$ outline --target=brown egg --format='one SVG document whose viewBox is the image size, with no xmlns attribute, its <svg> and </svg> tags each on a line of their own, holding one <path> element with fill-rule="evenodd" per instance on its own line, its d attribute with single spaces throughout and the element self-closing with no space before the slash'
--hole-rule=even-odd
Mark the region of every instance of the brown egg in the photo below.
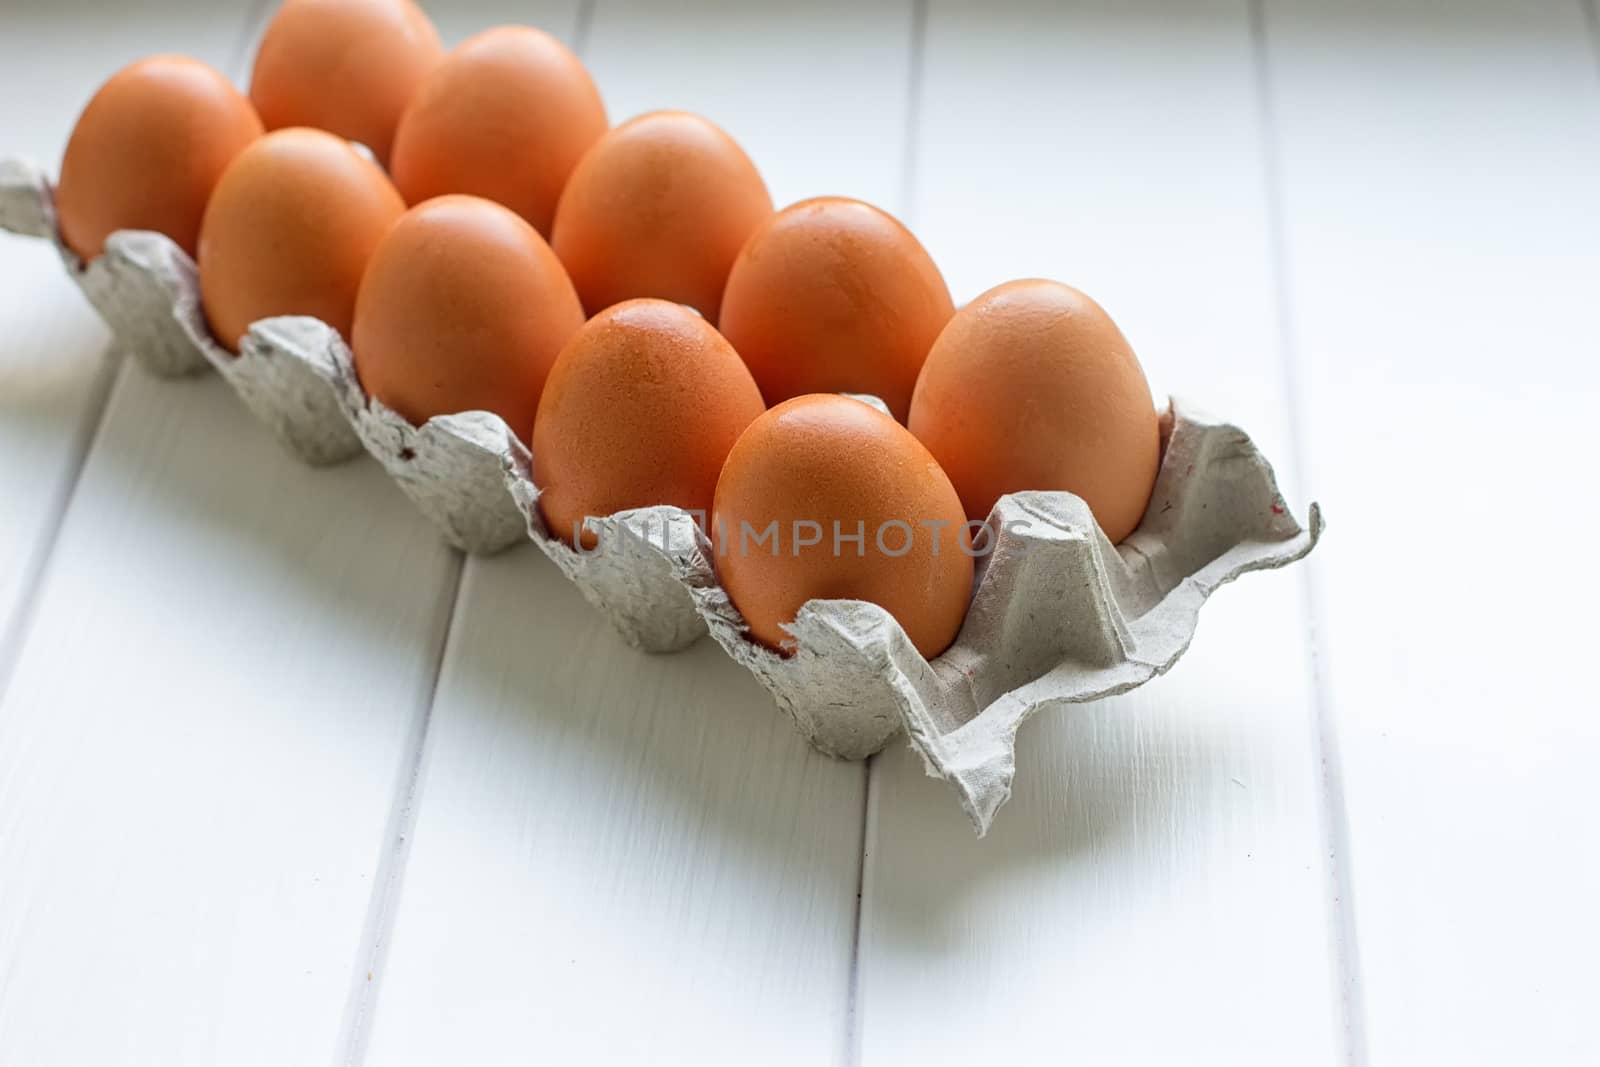
<svg viewBox="0 0 1600 1067">
<path fill-rule="evenodd" d="M 711 530 L 718 578 L 759 642 L 777 649 L 790 640 L 780 624 L 792 622 L 804 602 L 813 599 L 858 599 L 882 606 L 898 621 L 918 651 L 929 659 L 945 650 L 957 636 L 968 605 L 974 568 L 958 496 L 936 461 L 911 433 L 890 417 L 860 401 L 832 394 L 804 396 L 786 401 L 757 418 L 733 446 L 717 484 Z"/>
<path fill-rule="evenodd" d="M 530 27 L 510 26 L 488 30 L 462 43 L 440 62 L 415 95 L 398 125 L 390 169 L 400 193 L 412 204 L 446 193 L 468 193 L 492 199 L 512 209 L 546 235 L 550 234 L 556 205 L 568 177 L 582 155 L 608 128 L 607 115 L 595 84 L 579 59 L 555 37 Z"/>
<path fill-rule="evenodd" d="M 390 225 L 404 212 L 404 203 L 381 170 L 339 137 L 313 129 L 288 129 L 267 134 L 248 147 L 225 172 L 208 205 L 201 230 L 198 259 L 202 303 L 213 334 L 220 343 L 234 352 L 252 322 L 277 315 L 315 316 L 349 339 L 357 291 L 369 257 Z"/>
<path fill-rule="evenodd" d="M 522 441 L 528 441 L 547 375 L 562 347 L 584 321 L 578 298 L 558 259 L 537 231 L 509 209 L 479 197 L 451 195 L 427 201 L 406 212 L 379 244 L 362 282 L 356 307 L 353 349 L 356 370 L 365 390 L 417 426 L 434 416 L 482 409 L 499 415 Z"/>
<path fill-rule="evenodd" d="M 730 449 L 749 424 L 765 410 L 759 391 L 733 347 L 704 319 L 686 306 L 644 297 L 612 306 L 591 319 L 565 346 L 549 376 L 534 423 L 531 473 L 542 490 L 538 506 L 549 530 L 570 545 L 576 533 L 585 547 L 594 547 L 597 538 L 581 526 L 584 518 L 666 503 L 695 513 L 702 526 L 710 512 L 718 477 Z"/>
<path fill-rule="evenodd" d="M 702 117 L 682 112 L 665 111 L 642 115 L 607 133 L 584 155 L 573 172 L 557 208 L 552 241 L 590 314 L 628 298 L 654 296 L 693 306 L 715 323 L 728 272 L 746 239 L 773 212 L 770 196 L 752 161 L 726 133 Z"/>
<path fill-rule="evenodd" d="M 303 125 L 326 130 L 367 146 L 382 162 L 388 159 L 396 126 L 410 99 L 443 54 L 441 40 L 429 19 L 412 0 L 286 0 L 266 29 L 257 54 L 249 94 L 268 130 Z"/>
<path fill-rule="evenodd" d="M 165 55 L 143 59 L 119 71 L 94 94 L 74 129 L 63 160 L 55 201 L 62 239 L 82 260 L 100 256 L 106 238 L 119 228 L 163 233 L 194 257 L 202 218 L 213 188 L 233 158 L 262 133 L 262 124 L 248 101 L 222 74 L 188 57 Z"/>
<path fill-rule="evenodd" d="M 1063 490 L 1084 498 L 1109 540 L 1119 542 L 1138 526 L 1151 495 L 1160 462 L 1159 420 L 1143 370 L 1124 337 L 1103 309 L 1084 294 L 1059 282 L 1032 279 L 1009 282 L 987 291 L 958 312 L 938 338 L 924 366 L 912 401 L 909 425 L 947 471 L 971 519 L 983 519 L 1002 494 L 1026 490 Z"/>
<path fill-rule="evenodd" d="M 844 198 L 826 197 L 799 202 L 774 215 L 754 233 L 733 265 L 723 297 L 720 328 L 744 358 L 769 404 L 812 392 L 868 393 L 883 399 L 897 418 L 904 420 L 924 357 L 954 311 L 949 291 L 936 265 L 913 235 L 893 217 L 868 204 Z"/>
</svg>

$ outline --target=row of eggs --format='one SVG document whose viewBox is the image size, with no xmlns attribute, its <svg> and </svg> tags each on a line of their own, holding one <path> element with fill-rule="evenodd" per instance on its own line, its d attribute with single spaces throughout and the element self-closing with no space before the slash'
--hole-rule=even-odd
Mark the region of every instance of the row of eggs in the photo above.
<svg viewBox="0 0 1600 1067">
<path fill-rule="evenodd" d="M 1002 284 L 957 311 L 937 266 L 914 236 L 890 215 L 857 200 L 823 196 L 776 211 L 757 168 L 734 140 L 708 120 L 685 112 L 653 112 L 611 129 L 597 88 L 577 57 L 553 37 L 525 26 L 489 29 L 445 55 L 428 18 L 409 0 L 288 0 L 265 32 L 247 99 L 217 72 L 192 59 L 158 55 L 120 71 L 93 97 L 69 140 L 55 200 L 62 239 L 87 262 L 119 228 L 161 231 L 197 258 L 203 311 L 218 341 L 233 350 L 255 320 L 285 314 L 315 315 L 349 339 L 362 388 L 413 422 L 464 410 L 494 411 L 530 445 L 543 520 L 568 543 L 593 543 L 583 518 L 664 503 L 707 515 L 715 529 L 904 529 L 893 549 L 871 533 L 842 549 L 838 538 L 714 539 L 716 573 L 758 641 L 780 649 L 799 606 L 813 598 L 859 598 L 887 608 L 926 657 L 952 643 L 965 616 L 973 577 L 972 531 L 1004 492 L 1065 489 L 1083 498 L 1112 542 L 1127 536 L 1142 518 L 1160 464 L 1159 424 L 1139 362 L 1108 315 L 1082 292 L 1035 278 Z M 879 396 L 893 416 L 839 393 Z"/>
</svg>

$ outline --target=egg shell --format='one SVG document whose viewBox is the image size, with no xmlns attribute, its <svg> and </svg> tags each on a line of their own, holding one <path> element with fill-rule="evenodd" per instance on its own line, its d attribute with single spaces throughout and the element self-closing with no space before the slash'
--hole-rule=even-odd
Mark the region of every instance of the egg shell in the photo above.
<svg viewBox="0 0 1600 1067">
<path fill-rule="evenodd" d="M 769 404 L 807 393 L 837 392 L 870 394 L 882 399 L 898 419 L 905 419 L 916 379 L 930 346 L 955 312 L 946 282 L 926 250 L 898 220 L 869 204 L 845 198 L 825 197 L 798 202 L 773 216 L 755 232 L 740 253 L 729 275 L 721 310 L 720 327 L 745 360 Z"/>
<path fill-rule="evenodd" d="M 971 519 L 984 518 L 1002 494 L 1026 490 L 1062 490 L 1081 496 L 1112 543 L 1119 542 L 1139 526 L 1160 466 L 1160 428 L 1148 383 L 1133 350 L 1108 314 L 1093 300 L 1070 286 L 1049 280 L 1025 279 L 998 285 L 961 309 L 937 339 L 923 368 L 912 400 L 909 425 L 946 470 Z"/>
<path fill-rule="evenodd" d="M 308 315 L 318 318 L 349 339 L 358 288 L 367 263 L 387 228 L 405 211 L 405 205 L 382 171 L 343 140 L 320 130 L 297 128 L 268 133 L 242 152 L 224 174 L 207 207 L 200 236 L 198 261 L 202 302 L 211 331 L 220 343 L 235 353 L 251 322 L 278 315 Z"/>
<path fill-rule="evenodd" d="M 709 516 L 720 470 L 736 439 L 765 409 L 759 390 L 734 348 L 701 316 L 684 306 L 650 297 L 617 304 L 591 319 L 566 345 L 552 370 L 533 425 L 532 474 L 541 489 L 538 505 L 547 527 L 570 546 L 577 530 L 583 547 L 593 548 L 597 540 L 582 525 L 584 518 L 609 516 L 621 510 L 667 504 Z"/>
<path fill-rule="evenodd" d="M 609 127 L 599 90 L 578 57 L 553 36 L 530 27 L 511 26 L 492 29 L 471 38 L 449 53 L 424 81 L 404 113 L 395 136 L 390 169 L 397 188 L 411 205 L 448 192 L 480 195 L 510 207 L 548 237 L 561 191 L 581 156 Z"/>
<path fill-rule="evenodd" d="M 960 629 L 971 592 L 974 564 L 963 539 L 965 518 L 955 489 L 926 448 L 893 418 L 858 400 L 835 395 L 812 395 L 787 400 L 756 419 L 732 448 L 717 485 L 711 529 L 718 579 L 760 643 L 780 649 L 789 638 L 780 625 L 792 622 L 802 605 L 813 599 L 851 599 L 873 602 L 891 613 L 921 655 L 931 659 L 950 645 Z M 776 522 L 775 539 L 757 544 L 757 538 Z M 864 532 L 862 545 L 843 539 Z"/>
<path fill-rule="evenodd" d="M 701 116 L 667 110 L 640 116 L 610 131 L 589 149 L 572 173 L 557 208 L 551 243 L 569 271 L 590 315 L 625 299 L 655 296 L 693 306 L 715 324 L 729 270 L 748 236 L 772 214 L 772 200 L 753 162 L 729 135 Z"/>
<path fill-rule="evenodd" d="M 356 370 L 365 389 L 416 426 L 435 416 L 478 410 L 496 413 L 523 442 L 529 438 L 545 380 L 563 345 L 583 323 L 582 306 L 561 264 L 537 230 L 509 209 L 483 198 L 457 194 L 431 199 L 409 210 L 385 235 L 372 258 L 359 290 L 352 347 Z"/>
<path fill-rule="evenodd" d="M 443 46 L 431 21 L 412 0 L 287 0 L 270 22 L 261 40 L 251 77 L 250 96 L 268 130 L 304 125 L 326 130 L 367 146 L 382 161 L 388 161 L 395 130 L 412 96 L 443 55 Z"/>
<path fill-rule="evenodd" d="M 118 230 L 145 230 L 165 234 L 193 258 L 207 201 L 222 174 L 235 157 L 264 131 L 250 102 L 223 75 L 199 61 L 182 56 L 164 55 L 143 59 L 119 71 L 95 93 L 73 129 L 62 163 L 55 202 L 62 240 L 84 261 L 101 255 L 106 237 Z"/>
</svg>

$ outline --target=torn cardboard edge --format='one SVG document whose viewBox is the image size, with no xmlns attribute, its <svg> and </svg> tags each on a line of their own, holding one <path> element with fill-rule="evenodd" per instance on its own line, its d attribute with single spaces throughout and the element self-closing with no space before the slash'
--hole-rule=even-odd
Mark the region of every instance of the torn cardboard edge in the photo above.
<svg viewBox="0 0 1600 1067">
<path fill-rule="evenodd" d="M 292 454 L 312 466 L 335 464 L 369 451 L 453 546 L 475 553 L 493 553 L 524 537 L 523 517 L 502 483 L 503 422 L 483 412 L 442 417 L 416 428 L 380 402 L 364 396 L 347 347 L 334 331 L 314 319 L 290 316 L 253 323 L 236 356 L 215 341 L 201 308 L 197 269 L 192 259 L 163 234 L 119 230 L 108 238 L 104 254 L 86 267 L 59 238 L 49 182 L 37 167 L 16 161 L 0 161 L 0 226 L 20 234 L 52 240 L 72 276 L 130 356 L 158 377 L 175 377 L 213 369 L 226 379 L 244 403 Z"/>
<path fill-rule="evenodd" d="M 865 759 L 903 730 L 930 775 L 948 780 L 980 836 L 1012 791 L 1017 727 L 1040 709 L 1123 693 L 1168 670 L 1189 647 L 1203 601 L 1219 586 L 1249 571 L 1285 566 L 1312 551 L 1324 527 L 1315 503 L 1304 528 L 1289 514 L 1270 465 L 1242 430 L 1173 402 L 1163 422 L 1163 464 L 1140 529 L 1112 547 L 1081 500 L 1065 492 L 1025 492 L 1001 498 L 989 517 L 994 549 L 978 561 L 973 600 L 955 644 L 931 663 L 917 653 L 896 621 L 877 605 L 857 601 L 811 601 L 787 629 L 796 639 L 793 653 L 785 656 L 750 641 L 742 618 L 715 577 L 710 544 L 696 519 L 675 506 L 641 508 L 587 521 L 600 546 L 579 552 L 549 534 L 539 516 L 527 449 L 498 416 L 482 411 L 437 417 L 417 427 L 362 391 L 348 347 L 333 329 L 310 317 L 280 317 L 255 323 L 236 357 L 214 342 L 204 321 L 194 261 L 162 235 L 128 230 L 111 235 L 104 255 L 86 267 L 62 244 L 56 229 L 50 185 L 38 168 L 0 160 L 0 229 L 53 240 L 70 272 L 125 348 L 154 374 L 173 377 L 214 367 L 290 451 L 312 466 L 342 462 L 366 448 L 452 544 L 471 553 L 493 553 L 528 537 L 632 645 L 655 653 L 682 649 L 706 633 L 756 677 L 814 747 L 838 758 Z"/>
<path fill-rule="evenodd" d="M 931 775 L 948 781 L 981 837 L 1012 790 L 1017 730 L 1025 719 L 1048 707 L 1089 701 L 1131 690 L 1169 669 L 1190 646 L 1202 604 L 1216 588 L 1249 571 L 1285 566 L 1312 551 L 1323 531 L 1320 509 L 1313 503 L 1308 528 L 1295 521 L 1279 491 L 1270 465 L 1242 430 L 1174 402 L 1164 420 L 1163 465 L 1141 527 L 1118 547 L 1110 544 L 1082 500 L 1065 492 L 1027 492 L 1003 496 L 988 518 L 994 550 L 979 560 L 973 600 L 955 644 L 931 662 L 920 656 L 893 617 L 873 603 L 812 600 L 787 629 L 796 638 L 794 654 L 784 656 L 749 640 L 743 619 L 715 578 L 710 540 L 691 514 L 672 507 L 643 508 L 585 522 L 599 546 L 581 553 L 548 534 L 539 518 L 524 449 L 507 455 L 507 478 L 527 514 L 530 536 L 632 643 L 660 652 L 684 646 L 696 637 L 693 616 L 730 656 L 753 673 L 814 747 L 837 758 L 862 759 L 880 750 L 903 729 Z"/>
</svg>

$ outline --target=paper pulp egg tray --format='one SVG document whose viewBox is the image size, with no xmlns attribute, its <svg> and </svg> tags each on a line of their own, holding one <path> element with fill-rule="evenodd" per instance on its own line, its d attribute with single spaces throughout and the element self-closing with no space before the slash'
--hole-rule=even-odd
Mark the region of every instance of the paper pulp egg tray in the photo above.
<svg viewBox="0 0 1600 1067">
<path fill-rule="evenodd" d="M 1281 567 L 1310 553 L 1324 528 L 1316 503 L 1303 526 L 1285 505 L 1270 464 L 1244 431 L 1174 399 L 1162 420 L 1163 465 L 1140 527 L 1118 546 L 1110 545 L 1080 498 L 1065 492 L 1023 492 L 1002 497 L 989 516 L 991 550 L 977 559 L 973 599 L 955 644 L 932 661 L 922 658 L 887 611 L 865 601 L 815 600 L 805 605 L 790 628 L 793 654 L 782 655 L 749 640 L 740 614 L 715 578 L 710 541 L 697 517 L 671 506 L 648 507 L 588 521 L 599 547 L 579 552 L 549 534 L 539 516 L 527 449 L 498 416 L 480 411 L 434 418 L 417 428 L 362 391 L 344 340 L 315 318 L 281 317 L 255 323 L 236 357 L 212 339 L 201 311 L 196 267 L 188 255 L 161 234 L 127 230 L 112 235 L 102 256 L 86 266 L 59 240 L 50 184 L 37 167 L 0 161 L 0 229 L 54 241 L 68 270 L 129 355 L 155 375 L 169 377 L 216 370 L 295 457 L 322 466 L 370 452 L 450 543 L 474 555 L 498 552 L 526 538 L 539 547 L 634 647 L 661 653 L 682 649 L 707 634 L 753 674 L 816 749 L 842 759 L 864 759 L 903 732 L 931 775 L 947 780 L 980 835 L 1011 793 L 1018 726 L 1037 711 L 1125 692 L 1170 669 L 1189 646 L 1202 604 L 1218 587 L 1248 571 Z"/>
</svg>

